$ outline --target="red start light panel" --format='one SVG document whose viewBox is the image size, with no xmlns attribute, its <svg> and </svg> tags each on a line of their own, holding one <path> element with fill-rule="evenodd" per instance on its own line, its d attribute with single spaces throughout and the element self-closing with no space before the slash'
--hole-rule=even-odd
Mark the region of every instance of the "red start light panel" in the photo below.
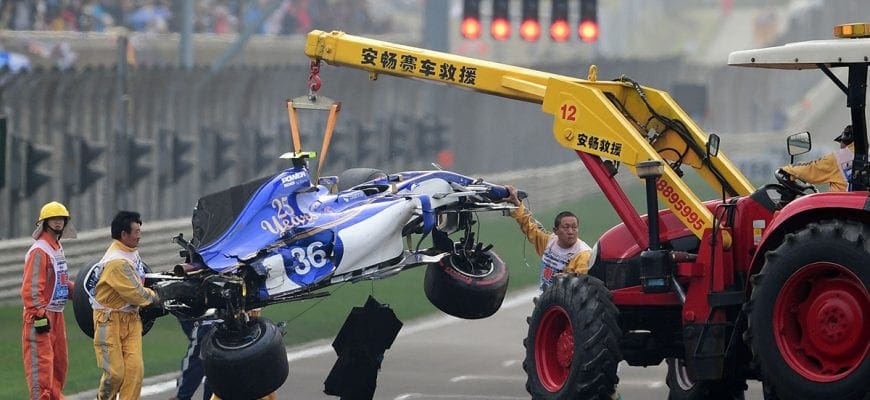
<svg viewBox="0 0 870 400">
<path fill-rule="evenodd" d="M 599 28 L 597 23 L 593 21 L 582 21 L 578 28 L 578 34 L 581 40 L 585 42 L 594 42 L 598 39 L 599 33 Z"/>
<path fill-rule="evenodd" d="M 511 31 L 510 24 L 508 20 L 502 18 L 498 18 L 493 20 L 490 27 L 490 32 L 493 38 L 500 41 L 507 40 L 510 36 Z"/>
<path fill-rule="evenodd" d="M 539 22 L 535 20 L 530 19 L 522 22 L 520 29 L 520 35 L 524 40 L 529 41 L 536 41 L 539 39 L 541 32 L 541 28 Z"/>
<path fill-rule="evenodd" d="M 481 34 L 481 23 L 479 19 L 471 17 L 469 17 L 462 20 L 460 29 L 463 36 L 468 39 L 478 39 Z"/>
<path fill-rule="evenodd" d="M 571 35 L 571 31 L 567 21 L 563 20 L 557 20 L 553 21 L 550 27 L 550 35 L 553 40 L 563 42 L 569 39 Z"/>
</svg>

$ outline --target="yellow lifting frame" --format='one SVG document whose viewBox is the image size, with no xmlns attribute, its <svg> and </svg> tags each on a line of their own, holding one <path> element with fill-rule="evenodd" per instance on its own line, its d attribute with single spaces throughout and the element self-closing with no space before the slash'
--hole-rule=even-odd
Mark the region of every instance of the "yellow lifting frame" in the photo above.
<svg viewBox="0 0 870 400">
<path fill-rule="evenodd" d="M 332 65 L 350 67 L 368 71 L 373 80 L 380 74 L 432 81 L 503 97 L 541 104 L 543 112 L 554 115 L 553 134 L 556 141 L 562 146 L 619 162 L 628 167 L 635 176 L 638 162 L 657 160 L 667 163 L 679 160 L 682 165 L 691 166 L 716 192 L 723 192 L 723 187 L 713 173 L 715 168 L 731 190 L 730 196 L 750 194 L 755 188 L 722 152 L 706 161 L 694 151 L 685 151 L 689 146 L 704 149 L 708 137 L 666 92 L 646 87 L 641 87 L 651 108 L 661 115 L 682 122 L 691 137 L 691 143 L 652 118 L 652 114 L 632 83 L 621 81 L 598 81 L 592 69 L 587 80 L 440 52 L 411 47 L 337 32 L 314 31 L 308 33 L 305 52 L 312 60 L 322 60 Z M 678 218 L 700 239 L 705 230 L 713 227 L 713 215 L 671 167 L 666 169 L 657 186 L 659 196 Z"/>
</svg>

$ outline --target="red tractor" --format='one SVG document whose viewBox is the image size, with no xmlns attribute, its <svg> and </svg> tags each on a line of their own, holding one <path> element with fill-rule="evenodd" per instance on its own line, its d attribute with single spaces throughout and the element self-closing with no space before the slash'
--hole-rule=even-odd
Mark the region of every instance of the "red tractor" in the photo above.
<svg viewBox="0 0 870 400">
<path fill-rule="evenodd" d="M 561 275 L 537 298 L 526 340 L 527 391 L 536 399 L 610 399 L 618 385 L 617 366 L 622 360 L 633 366 L 652 366 L 667 361 L 670 399 L 742 399 L 748 378 L 762 381 L 766 399 L 870 399 L 870 191 L 870 170 L 865 107 L 870 49 L 870 24 L 854 24 L 835 27 L 836 38 L 731 53 L 730 65 L 783 69 L 820 69 L 846 94 L 854 140 L 854 159 L 846 173 L 851 186 L 849 192 L 819 193 L 810 185 L 776 173 L 777 182 L 756 189 L 719 149 L 719 136 L 705 134 L 668 94 L 623 77 L 613 81 L 598 81 L 595 67 L 591 67 L 586 80 L 331 32 L 311 31 L 305 53 L 315 61 L 368 70 L 371 76 L 386 74 L 435 81 L 503 97 L 541 104 L 543 112 L 554 115 L 553 138 L 577 153 L 623 222 L 605 233 L 593 248 L 593 264 L 587 276 Z M 645 182 L 647 215 L 637 212 L 614 176 L 625 168 Z M 723 196 L 717 200 L 701 201 L 682 178 L 690 170 Z M 792 156 L 810 151 L 811 141 L 808 132 L 790 136 L 787 145 Z M 436 74 L 423 67 L 377 62 L 383 58 L 423 61 L 444 71 L 462 71 L 462 75 Z M 831 71 L 836 68 L 848 69 L 846 83 Z"/>
</svg>

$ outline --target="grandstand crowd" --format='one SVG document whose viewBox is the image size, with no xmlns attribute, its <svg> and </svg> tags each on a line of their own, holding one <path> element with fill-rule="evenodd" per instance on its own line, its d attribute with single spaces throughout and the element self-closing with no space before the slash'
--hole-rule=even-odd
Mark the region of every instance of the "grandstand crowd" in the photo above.
<svg viewBox="0 0 870 400">
<path fill-rule="evenodd" d="M 194 33 L 229 34 L 238 33 L 260 20 L 269 9 L 275 7 L 276 1 L 280 3 L 254 31 L 259 34 L 287 34 L 304 33 L 314 28 L 340 26 L 343 30 L 361 33 L 384 33 L 390 29 L 390 19 L 373 15 L 371 1 L 359 0 L 191 0 L 194 4 Z M 102 32 L 121 27 L 138 32 L 168 33 L 180 31 L 183 1 L 159 0 L 9 0 L 0 2 L 0 29 L 11 30 Z"/>
</svg>

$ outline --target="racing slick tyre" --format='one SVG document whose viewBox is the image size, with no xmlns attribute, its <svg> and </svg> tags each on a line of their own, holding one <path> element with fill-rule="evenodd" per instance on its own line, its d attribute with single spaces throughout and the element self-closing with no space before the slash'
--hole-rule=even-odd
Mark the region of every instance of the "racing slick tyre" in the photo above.
<svg viewBox="0 0 870 400">
<path fill-rule="evenodd" d="M 220 326 L 211 330 L 203 340 L 201 352 L 205 374 L 214 393 L 222 399 L 230 400 L 235 399 L 241 400 L 258 399 L 275 391 L 285 382 L 289 373 L 289 366 L 281 329 L 269 319 L 254 317 L 249 320 L 243 332 L 231 331 Z"/>
<path fill-rule="evenodd" d="M 479 319 L 491 316 L 499 309 L 505 296 L 509 280 L 509 275 L 504 262 L 494 251 L 489 250 L 470 258 L 455 254 L 442 258 L 440 263 L 428 264 L 424 280 L 424 287 L 425 293 L 430 302 L 440 310 L 455 317 L 467 319 Z"/>
<path fill-rule="evenodd" d="M 751 279 L 753 288 L 750 300 L 744 307 L 749 323 L 744 339 L 748 341 L 761 372 L 766 398 L 801 399 L 831 398 L 857 400 L 870 398 L 870 359 L 870 295 L 867 290 L 870 283 L 870 224 L 844 220 L 827 220 L 808 225 L 795 233 L 786 234 L 779 247 L 767 253 L 762 270 Z"/>
<path fill-rule="evenodd" d="M 676 358 L 668 358 L 666 361 L 668 369 L 666 379 L 666 383 L 669 388 L 669 393 L 668 400 L 745 400 L 745 395 L 746 385 L 745 380 L 738 382 L 733 379 L 723 379 L 715 381 L 694 381 L 690 376 L 686 367 L 684 360 Z"/>
<path fill-rule="evenodd" d="M 534 399 L 550 400 L 563 399 L 610 399 L 618 384 L 617 367 L 622 358 L 619 343 L 622 334 L 617 322 L 618 310 L 612 302 L 610 292 L 599 279 L 586 275 L 558 274 L 551 285 L 535 300 L 535 308 L 529 320 L 528 335 L 524 341 L 526 356 L 522 366 L 527 374 L 526 389 Z"/>
<path fill-rule="evenodd" d="M 378 178 L 388 176 L 385 172 L 379 169 L 371 168 L 351 168 L 344 171 L 339 175 L 337 187 L 339 191 L 347 190 L 352 187 Z"/>
<path fill-rule="evenodd" d="M 94 332 L 93 311 L 89 298 L 89 292 L 92 292 L 96 286 L 98 277 L 96 269 L 97 264 L 101 259 L 94 259 L 81 268 L 75 278 L 72 299 L 73 310 L 76 322 L 81 331 L 89 337 L 93 338 Z M 166 313 L 155 307 L 143 307 L 140 312 L 140 318 L 142 322 L 143 332 L 143 336 L 148 333 L 153 326 L 156 319 Z M 146 274 L 151 272 L 149 267 L 143 263 Z"/>
</svg>

